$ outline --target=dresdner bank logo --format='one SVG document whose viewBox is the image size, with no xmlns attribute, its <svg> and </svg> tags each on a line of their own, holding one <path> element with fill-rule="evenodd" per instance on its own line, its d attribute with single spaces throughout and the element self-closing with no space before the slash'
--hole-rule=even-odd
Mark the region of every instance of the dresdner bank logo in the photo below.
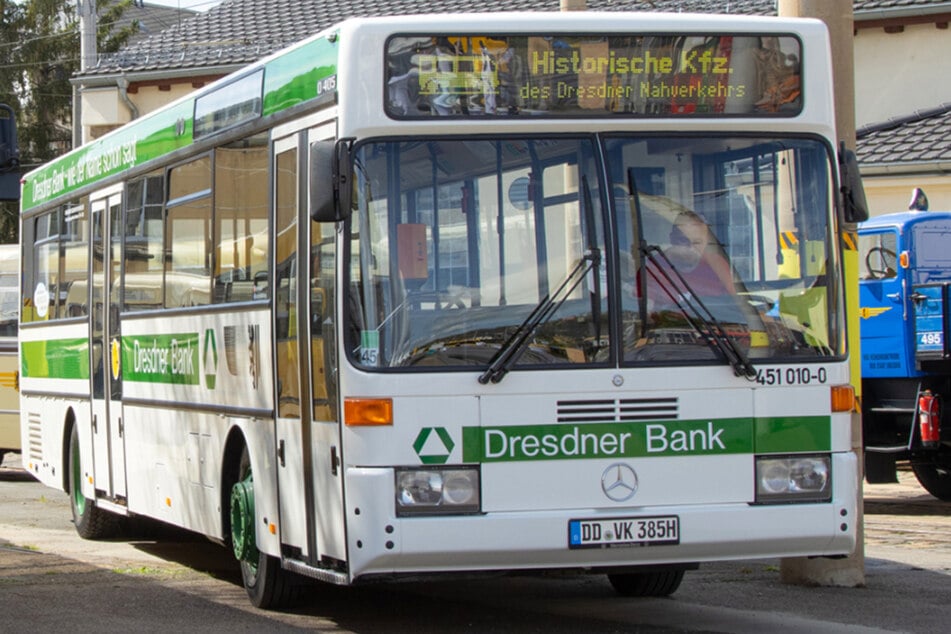
<svg viewBox="0 0 951 634">
<path fill-rule="evenodd" d="M 493 427 L 471 427 L 463 429 L 463 459 L 467 462 L 489 462 L 568 459 L 626 458 L 671 455 L 704 455 L 746 453 L 752 452 L 752 418 L 659 422 L 653 423 L 603 423 L 568 425 L 536 425 Z"/>
<path fill-rule="evenodd" d="M 176 334 L 133 336 L 124 336 L 121 343 L 122 351 L 122 363 L 124 378 L 133 381 L 176 384 L 197 385 L 199 381 L 198 362 L 198 336 L 194 333 L 180 333 Z"/>
</svg>

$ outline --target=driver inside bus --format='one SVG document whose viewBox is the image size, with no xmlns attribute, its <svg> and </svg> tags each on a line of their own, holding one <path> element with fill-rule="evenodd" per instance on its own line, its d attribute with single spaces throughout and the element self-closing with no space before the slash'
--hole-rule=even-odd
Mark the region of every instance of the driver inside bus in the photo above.
<svg viewBox="0 0 951 634">
<path fill-rule="evenodd" d="M 669 246 L 663 247 L 650 245 L 643 249 L 634 296 L 645 302 L 646 316 L 632 349 L 625 352 L 633 359 L 689 359 L 706 358 L 712 349 L 721 348 L 700 335 L 717 323 L 723 330 L 718 331 L 728 336 L 726 347 L 738 344 L 741 349 L 748 350 L 751 344 L 751 330 L 763 331 L 762 324 L 746 301 L 741 300 L 742 284 L 735 280 L 733 270 L 722 245 L 702 216 L 691 210 L 680 210 L 670 227 Z M 762 337 L 757 337 L 757 345 L 761 345 Z M 639 328 L 636 320 L 631 324 Z"/>
<path fill-rule="evenodd" d="M 655 252 L 648 254 L 646 269 L 647 298 L 652 311 L 668 308 L 676 310 L 683 301 L 683 295 L 689 294 L 701 299 L 714 297 L 735 296 L 737 291 L 731 268 L 721 245 L 708 225 L 700 215 L 692 211 L 682 211 L 675 217 L 670 234 L 670 245 L 660 253 Z"/>
</svg>

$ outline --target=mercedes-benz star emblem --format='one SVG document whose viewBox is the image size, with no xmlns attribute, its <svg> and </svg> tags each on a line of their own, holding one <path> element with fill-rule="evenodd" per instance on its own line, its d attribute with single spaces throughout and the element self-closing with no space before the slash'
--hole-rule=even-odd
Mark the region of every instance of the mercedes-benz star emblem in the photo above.
<svg viewBox="0 0 951 634">
<path fill-rule="evenodd" d="M 603 491 L 608 498 L 614 501 L 619 502 L 625 501 L 633 497 L 637 491 L 638 487 L 638 480 L 637 475 L 633 468 L 624 463 L 614 463 L 605 469 L 601 478 L 601 486 Z"/>
</svg>

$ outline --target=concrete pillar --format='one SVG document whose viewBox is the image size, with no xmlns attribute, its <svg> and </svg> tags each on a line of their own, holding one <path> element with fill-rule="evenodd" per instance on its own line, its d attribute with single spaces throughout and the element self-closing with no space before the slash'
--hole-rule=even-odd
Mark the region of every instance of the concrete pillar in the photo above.
<svg viewBox="0 0 951 634">
<path fill-rule="evenodd" d="M 778 15 L 785 17 L 811 17 L 823 20 L 829 29 L 833 66 L 833 78 L 837 136 L 850 150 L 855 148 L 853 0 L 778 0 Z M 781 561 L 781 580 L 787 583 L 849 587 L 863 586 L 865 582 L 864 567 L 863 489 L 864 458 L 862 446 L 861 412 L 852 412 L 852 449 L 858 457 L 859 479 L 856 522 L 857 544 L 853 553 L 845 559 L 803 558 L 786 558 Z M 858 267 L 856 250 L 850 249 L 844 253 L 845 280 L 852 381 L 857 398 L 861 396 L 860 365 L 860 348 L 858 314 Z M 842 229 L 854 232 L 854 227 Z"/>
<path fill-rule="evenodd" d="M 587 9 L 586 4 L 586 0 L 560 0 L 560 11 L 582 11 Z"/>
</svg>

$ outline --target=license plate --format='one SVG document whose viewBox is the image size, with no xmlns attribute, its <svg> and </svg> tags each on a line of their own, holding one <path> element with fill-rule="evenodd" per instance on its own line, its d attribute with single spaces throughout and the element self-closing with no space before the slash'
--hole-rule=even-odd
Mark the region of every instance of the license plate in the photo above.
<svg viewBox="0 0 951 634">
<path fill-rule="evenodd" d="M 593 520 L 570 520 L 568 526 L 568 544 L 570 549 L 589 548 L 606 548 L 660 545 L 672 545 L 680 543 L 679 516 L 653 516 L 651 517 L 621 518 Z"/>
</svg>

